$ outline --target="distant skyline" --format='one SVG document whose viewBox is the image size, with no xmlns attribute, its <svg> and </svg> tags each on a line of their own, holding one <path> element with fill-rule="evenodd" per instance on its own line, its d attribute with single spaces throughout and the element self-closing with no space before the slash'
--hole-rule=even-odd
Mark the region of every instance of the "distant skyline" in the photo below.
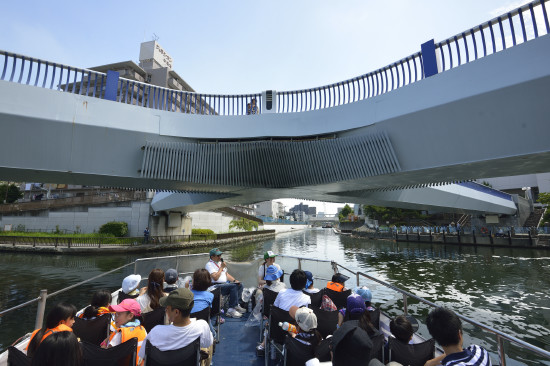
<svg viewBox="0 0 550 366">
<path fill-rule="evenodd" d="M 22 2 L 5 2 L 2 6 L 2 30 L 0 34 L 0 49 L 46 60 L 84 68 L 130 60 L 138 63 L 140 43 L 158 37 L 158 42 L 173 59 L 173 68 L 192 88 L 201 93 L 224 94 L 255 93 L 270 89 L 281 91 L 311 88 L 337 82 L 370 72 L 419 51 L 421 44 L 432 39 L 437 42 L 455 35 L 529 2 L 525 0 L 422 0 L 416 1 L 394 0 L 378 1 L 366 0 L 332 1 L 326 0 L 278 1 L 274 2 L 245 0 L 239 1 L 181 1 L 177 2 L 125 1 L 106 1 L 84 2 L 63 0 L 51 2 L 31 0 Z M 345 204 L 325 203 L 295 199 L 278 199 L 289 207 L 302 202 L 316 206 L 318 211 L 332 213 Z"/>
</svg>

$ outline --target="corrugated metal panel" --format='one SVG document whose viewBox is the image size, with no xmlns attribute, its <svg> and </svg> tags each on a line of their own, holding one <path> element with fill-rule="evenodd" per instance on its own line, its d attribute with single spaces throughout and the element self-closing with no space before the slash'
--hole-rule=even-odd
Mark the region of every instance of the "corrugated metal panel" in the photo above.
<svg viewBox="0 0 550 366">
<path fill-rule="evenodd" d="M 141 176 L 145 178 L 175 180 L 201 184 L 250 187 L 282 188 L 321 184 L 362 178 L 400 171 L 400 167 L 389 138 L 384 132 L 379 134 L 319 140 L 301 141 L 267 141 L 211 143 L 207 144 L 147 141 L 144 151 Z"/>
</svg>

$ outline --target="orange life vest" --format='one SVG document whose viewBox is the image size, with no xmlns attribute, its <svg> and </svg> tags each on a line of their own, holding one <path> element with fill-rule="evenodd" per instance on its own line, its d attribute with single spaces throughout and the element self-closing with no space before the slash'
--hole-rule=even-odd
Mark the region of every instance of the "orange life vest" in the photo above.
<svg viewBox="0 0 550 366">
<path fill-rule="evenodd" d="M 344 285 L 341 284 L 336 282 L 329 281 L 326 286 L 327 288 L 337 292 L 342 292 L 344 288 Z"/>
<path fill-rule="evenodd" d="M 44 334 L 40 342 L 40 343 L 45 339 L 52 334 L 57 332 L 68 331 L 72 332 L 72 328 L 71 328 L 64 324 L 60 324 L 54 328 L 49 329 L 49 328 L 45 330 Z M 36 334 L 40 329 L 36 329 L 32 334 L 28 344 L 26 348 L 27 351 L 29 346 Z"/>
<path fill-rule="evenodd" d="M 141 347 L 147 335 L 145 328 L 141 325 L 134 327 L 128 327 L 118 328 L 116 331 L 112 332 L 109 338 L 109 343 L 117 333 L 121 333 L 121 344 L 135 337 L 138 339 L 137 347 L 136 360 L 136 366 L 138 361 L 138 355 Z"/>
</svg>

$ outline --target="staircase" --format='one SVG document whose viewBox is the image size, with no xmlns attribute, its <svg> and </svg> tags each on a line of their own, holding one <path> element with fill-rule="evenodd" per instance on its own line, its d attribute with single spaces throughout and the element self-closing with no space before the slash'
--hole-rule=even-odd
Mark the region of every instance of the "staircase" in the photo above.
<svg viewBox="0 0 550 366">
<path fill-rule="evenodd" d="M 471 225 L 471 215 L 467 214 L 463 214 L 459 219 L 457 222 L 462 228 Z"/>
<path fill-rule="evenodd" d="M 540 221 L 546 209 L 542 208 L 535 208 L 533 212 L 530 215 L 525 222 L 523 226 L 526 227 L 538 227 Z"/>
<path fill-rule="evenodd" d="M 262 220 L 254 216 L 249 215 L 229 207 L 222 207 L 224 208 L 219 208 L 214 211 L 216 211 L 243 218 L 253 221 L 260 223 L 258 224 L 263 224 Z"/>
</svg>

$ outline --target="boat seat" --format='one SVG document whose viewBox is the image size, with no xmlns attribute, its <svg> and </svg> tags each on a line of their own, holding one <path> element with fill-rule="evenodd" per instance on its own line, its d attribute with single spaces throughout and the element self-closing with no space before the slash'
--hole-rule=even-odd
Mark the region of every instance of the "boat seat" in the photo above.
<svg viewBox="0 0 550 366">
<path fill-rule="evenodd" d="M 273 305 L 278 294 L 279 293 L 266 288 L 263 288 L 262 291 L 263 296 L 262 315 L 260 319 L 260 342 L 262 341 L 264 332 L 264 318 L 269 318 L 270 311 L 272 306 Z"/>
<path fill-rule="evenodd" d="M 10 366 L 30 366 L 31 364 L 31 357 L 29 357 L 23 352 L 13 346 L 9 346 L 8 349 L 8 354 L 7 365 Z"/>
<path fill-rule="evenodd" d="M 145 345 L 146 365 L 151 366 L 200 366 L 200 337 L 196 337 L 198 338 L 186 346 L 179 349 L 173 350 L 161 351 L 147 340 Z"/>
<path fill-rule="evenodd" d="M 414 366 L 423 366 L 425 362 L 435 357 L 435 340 L 431 339 L 421 343 L 415 344 L 410 344 L 404 343 L 390 336 L 388 340 L 389 357 L 389 361 L 393 361 Z"/>
<path fill-rule="evenodd" d="M 159 325 L 163 325 L 165 320 L 165 307 L 160 306 L 157 308 L 150 312 L 144 313 L 142 314 L 143 322 L 143 326 L 148 334 L 154 326 Z"/>
<path fill-rule="evenodd" d="M 288 333 L 279 326 L 279 322 L 287 322 L 296 325 L 295 320 L 290 316 L 288 311 L 283 310 L 275 306 L 271 306 L 268 324 L 266 341 L 265 342 L 265 354 L 266 366 L 268 365 L 271 351 L 273 357 L 278 352 L 284 355 L 284 346 L 285 339 Z"/>
<path fill-rule="evenodd" d="M 302 366 L 309 360 L 315 357 L 314 352 L 314 346 L 304 344 L 292 337 L 286 337 L 284 345 L 284 366 Z"/>
<path fill-rule="evenodd" d="M 212 308 L 208 307 L 204 309 L 190 314 L 190 318 L 193 318 L 205 320 L 207 323 L 211 321 L 210 320 L 211 309 Z"/>
<path fill-rule="evenodd" d="M 351 289 L 346 290 L 341 292 L 339 292 L 326 288 L 322 289 L 324 295 L 326 295 L 333 301 L 337 308 L 339 310 L 346 307 L 347 305 L 347 298 L 351 293 Z"/>
<path fill-rule="evenodd" d="M 92 344 L 98 346 L 107 338 L 109 331 L 109 327 L 111 319 L 111 314 L 105 314 L 90 320 L 77 317 L 75 317 L 75 322 L 72 327 L 74 333 L 81 341 L 85 341 Z"/>
<path fill-rule="evenodd" d="M 83 355 L 83 366 L 122 366 L 135 365 L 136 363 L 138 339 L 135 337 L 114 347 L 108 348 L 103 348 L 87 342 L 81 342 L 81 346 Z"/>
<path fill-rule="evenodd" d="M 323 292 L 321 289 L 319 292 L 315 293 L 309 293 L 305 291 L 302 292 L 309 296 L 311 300 L 311 304 L 308 306 L 311 308 L 320 308 L 322 300 Z"/>
<path fill-rule="evenodd" d="M 210 319 L 215 318 L 216 320 L 216 342 L 219 342 L 220 338 L 220 328 L 221 306 L 221 290 L 219 287 L 215 287 L 210 291 L 214 296 L 212 303 L 212 307 L 210 309 Z"/>
<path fill-rule="evenodd" d="M 317 318 L 317 329 L 321 334 L 324 340 L 328 335 L 332 335 L 337 328 L 338 320 L 338 311 L 327 311 L 317 308 L 312 309 L 315 314 Z"/>
</svg>

